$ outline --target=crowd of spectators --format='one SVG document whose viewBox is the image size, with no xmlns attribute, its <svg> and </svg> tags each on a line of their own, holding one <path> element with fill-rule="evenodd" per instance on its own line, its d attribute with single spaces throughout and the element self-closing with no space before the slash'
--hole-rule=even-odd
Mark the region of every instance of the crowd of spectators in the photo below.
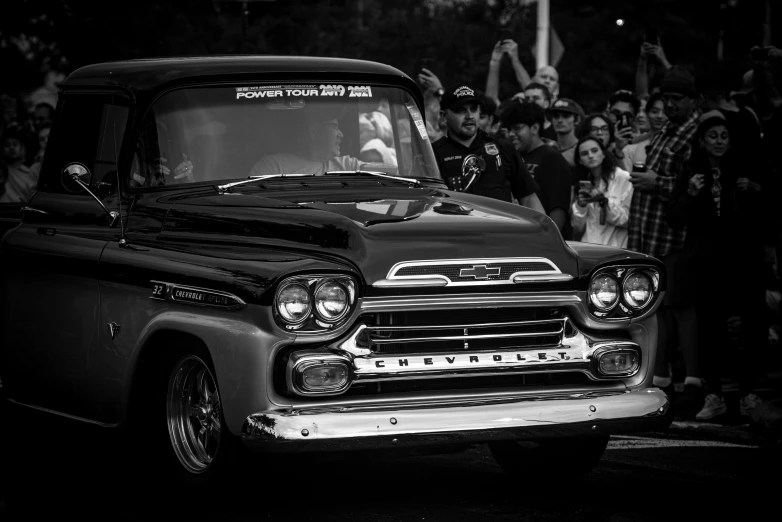
<svg viewBox="0 0 782 522">
<path fill-rule="evenodd" d="M 577 92 L 561 92 L 558 70 L 547 65 L 530 77 L 518 58 L 518 45 L 512 40 L 498 41 L 491 52 L 484 93 L 464 83 L 445 90 L 434 71 L 424 68 L 418 76 L 426 102 L 428 128 L 440 169 L 452 190 L 464 190 L 458 174 L 469 157 L 482 156 L 487 166 L 499 157 L 505 167 L 488 168 L 484 179 L 471 180 L 469 191 L 543 210 L 553 221 L 566 239 L 624 248 L 657 257 L 665 263 L 668 276 L 667 291 L 658 313 L 658 353 L 653 383 L 675 398 L 674 407 L 678 414 L 706 421 L 728 412 L 721 388 L 725 376 L 737 380 L 740 393 L 739 414 L 747 415 L 762 402 L 756 392 L 757 364 L 768 341 L 765 289 L 779 285 L 780 219 L 771 209 L 780 185 L 780 157 L 773 146 L 780 143 L 782 98 L 777 92 L 782 64 L 782 51 L 774 47 L 756 48 L 747 53 L 753 67 L 740 78 L 723 71 L 720 64 L 699 66 L 695 71 L 669 62 L 658 38 L 656 43 L 644 42 L 640 49 L 635 86 L 605 94 L 605 104 L 586 115 Z M 511 64 L 518 85 L 516 94 L 499 100 L 500 69 L 506 58 Z M 680 351 L 683 364 L 683 386 L 675 393 L 671 360 Z M 507 159 L 508 141 L 517 152 L 517 160 Z"/>
<path fill-rule="evenodd" d="M 2 120 L 0 124 L 0 203 L 26 201 L 37 186 L 38 176 L 54 114 L 54 106 L 47 101 L 33 102 L 32 98 L 25 99 L 2 93 L 0 97 L 2 104 Z"/>
</svg>

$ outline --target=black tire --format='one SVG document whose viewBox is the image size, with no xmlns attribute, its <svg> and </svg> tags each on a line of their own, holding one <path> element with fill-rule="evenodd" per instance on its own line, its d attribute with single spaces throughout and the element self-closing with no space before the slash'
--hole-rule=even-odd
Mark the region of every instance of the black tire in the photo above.
<svg viewBox="0 0 782 522">
<path fill-rule="evenodd" d="M 521 479 L 533 480 L 545 477 L 584 475 L 593 470 L 598 464 L 608 444 L 609 436 L 600 436 L 575 439 L 544 439 L 532 441 L 505 441 L 490 443 L 489 448 L 497 464 L 505 471 Z"/>
<path fill-rule="evenodd" d="M 225 423 L 215 371 L 207 350 L 203 345 L 188 339 L 169 350 L 155 362 L 154 375 L 143 393 L 142 412 L 135 415 L 134 424 L 130 432 L 144 441 L 142 458 L 135 466 L 138 472 L 146 476 L 153 498 L 155 490 L 170 498 L 171 487 L 191 493 L 200 492 L 212 494 L 233 484 L 244 450 L 240 438 L 230 433 Z M 197 379 L 200 373 L 209 381 L 207 386 L 213 397 L 208 408 L 203 411 L 204 418 L 193 416 L 186 412 L 187 396 L 197 400 L 201 392 L 192 388 L 190 380 Z M 201 421 L 206 421 L 212 432 L 218 432 L 220 436 L 209 438 L 206 450 L 208 462 L 200 451 L 206 449 L 202 446 L 196 448 L 193 436 Z M 172 387 L 178 387 L 181 403 L 178 408 L 172 401 L 177 394 Z M 201 406 L 207 406 L 207 401 L 201 401 Z"/>
</svg>

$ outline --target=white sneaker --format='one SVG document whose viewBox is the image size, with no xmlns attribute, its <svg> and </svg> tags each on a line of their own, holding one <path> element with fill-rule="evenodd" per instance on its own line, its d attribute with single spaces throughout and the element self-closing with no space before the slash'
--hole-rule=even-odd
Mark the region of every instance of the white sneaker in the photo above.
<svg viewBox="0 0 782 522">
<path fill-rule="evenodd" d="M 695 418 L 698 420 L 707 420 L 712 419 L 727 412 L 727 407 L 723 398 L 715 394 L 710 394 L 706 396 L 703 408 L 696 414 Z"/>
<path fill-rule="evenodd" d="M 744 397 L 740 399 L 740 414 L 743 416 L 749 416 L 756 407 L 762 403 L 762 399 L 756 395 L 751 393 Z"/>
</svg>

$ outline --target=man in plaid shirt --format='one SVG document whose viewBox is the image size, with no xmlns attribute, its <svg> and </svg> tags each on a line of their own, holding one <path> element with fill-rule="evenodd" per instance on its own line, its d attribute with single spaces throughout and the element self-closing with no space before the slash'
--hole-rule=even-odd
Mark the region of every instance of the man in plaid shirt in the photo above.
<svg viewBox="0 0 782 522">
<path fill-rule="evenodd" d="M 685 69 L 673 66 L 665 75 L 662 86 L 663 100 L 668 121 L 660 131 L 652 138 L 646 160 L 646 172 L 631 172 L 634 191 L 630 212 L 628 249 L 660 258 L 682 249 L 685 235 L 684 229 L 671 229 L 666 222 L 666 209 L 678 175 L 690 157 L 694 136 L 698 126 L 699 115 L 696 106 L 694 77 Z"/>
<path fill-rule="evenodd" d="M 690 158 L 699 121 L 694 78 L 685 68 L 673 67 L 666 72 L 661 88 L 665 112 L 669 122 L 652 138 L 647 155 L 645 172 L 632 172 L 631 179 L 634 189 L 630 212 L 628 249 L 660 258 L 666 265 L 668 285 L 664 300 L 658 312 L 658 347 L 653 384 L 667 391 L 667 395 L 672 399 L 674 388 L 668 362 L 668 355 L 677 342 L 684 356 L 686 374 L 683 400 L 677 401 L 675 408 L 696 406 L 700 410 L 704 399 L 698 351 L 697 321 L 693 296 L 696 292 L 690 286 L 692 267 L 681 257 L 686 231 L 668 227 L 666 213 L 677 178 Z"/>
</svg>

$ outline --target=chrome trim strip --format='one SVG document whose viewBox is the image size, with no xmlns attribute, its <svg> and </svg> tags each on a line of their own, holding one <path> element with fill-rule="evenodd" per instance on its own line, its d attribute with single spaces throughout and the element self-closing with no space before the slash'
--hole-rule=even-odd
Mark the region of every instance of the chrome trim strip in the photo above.
<svg viewBox="0 0 782 522">
<path fill-rule="evenodd" d="M 398 263 L 392 266 L 385 278 L 374 282 L 371 286 L 380 288 L 393 287 L 442 286 L 454 287 L 473 286 L 489 286 L 528 282 L 551 282 L 572 280 L 573 276 L 564 273 L 551 261 L 545 258 L 534 257 L 526 258 L 486 258 L 464 259 L 428 260 L 407 261 Z M 500 264 L 531 264 L 534 263 L 543 263 L 550 266 L 551 270 L 524 271 L 511 274 L 507 279 L 499 280 L 480 280 L 456 282 L 443 275 L 436 274 L 401 276 L 396 275 L 402 268 L 453 265 L 477 265 Z M 422 285 L 416 281 L 423 280 L 434 280 L 441 279 L 445 281 L 445 285 L 438 285 L 432 284 Z"/>
<path fill-rule="evenodd" d="M 572 275 L 568 274 L 535 275 L 522 275 L 524 274 L 517 275 L 515 274 L 511 277 L 514 283 L 537 282 L 562 282 L 574 279 Z"/>
<path fill-rule="evenodd" d="M 372 286 L 379 288 L 410 287 L 441 287 L 448 286 L 449 282 L 447 278 L 443 277 L 417 276 L 413 276 L 403 279 L 384 279 L 376 281 Z"/>
<path fill-rule="evenodd" d="M 360 307 L 362 312 L 369 312 L 403 310 L 438 310 L 468 308 L 478 307 L 487 308 L 528 306 L 554 306 L 577 305 L 581 304 L 581 300 L 577 295 L 564 293 L 506 293 L 502 294 L 483 294 L 399 297 L 365 297 L 362 301 Z"/>
<path fill-rule="evenodd" d="M 313 405 L 306 410 L 274 410 L 255 413 L 247 417 L 242 428 L 242 437 L 245 445 L 258 450 L 283 452 L 373 448 L 452 444 L 546 437 L 560 437 L 607 434 L 667 428 L 672 419 L 668 399 L 662 390 L 650 388 L 640 390 L 594 393 L 553 393 L 497 400 L 451 402 L 446 405 L 424 404 L 414 407 L 406 403 L 388 404 L 382 409 L 338 409 Z"/>
<path fill-rule="evenodd" d="M 117 423 L 105 423 L 86 418 L 65 413 L 55 410 L 39 406 L 23 403 L 7 397 L 7 401 L 15 405 L 50 414 L 65 418 L 71 420 L 94 425 L 104 428 L 115 428 L 120 425 Z"/>
</svg>

